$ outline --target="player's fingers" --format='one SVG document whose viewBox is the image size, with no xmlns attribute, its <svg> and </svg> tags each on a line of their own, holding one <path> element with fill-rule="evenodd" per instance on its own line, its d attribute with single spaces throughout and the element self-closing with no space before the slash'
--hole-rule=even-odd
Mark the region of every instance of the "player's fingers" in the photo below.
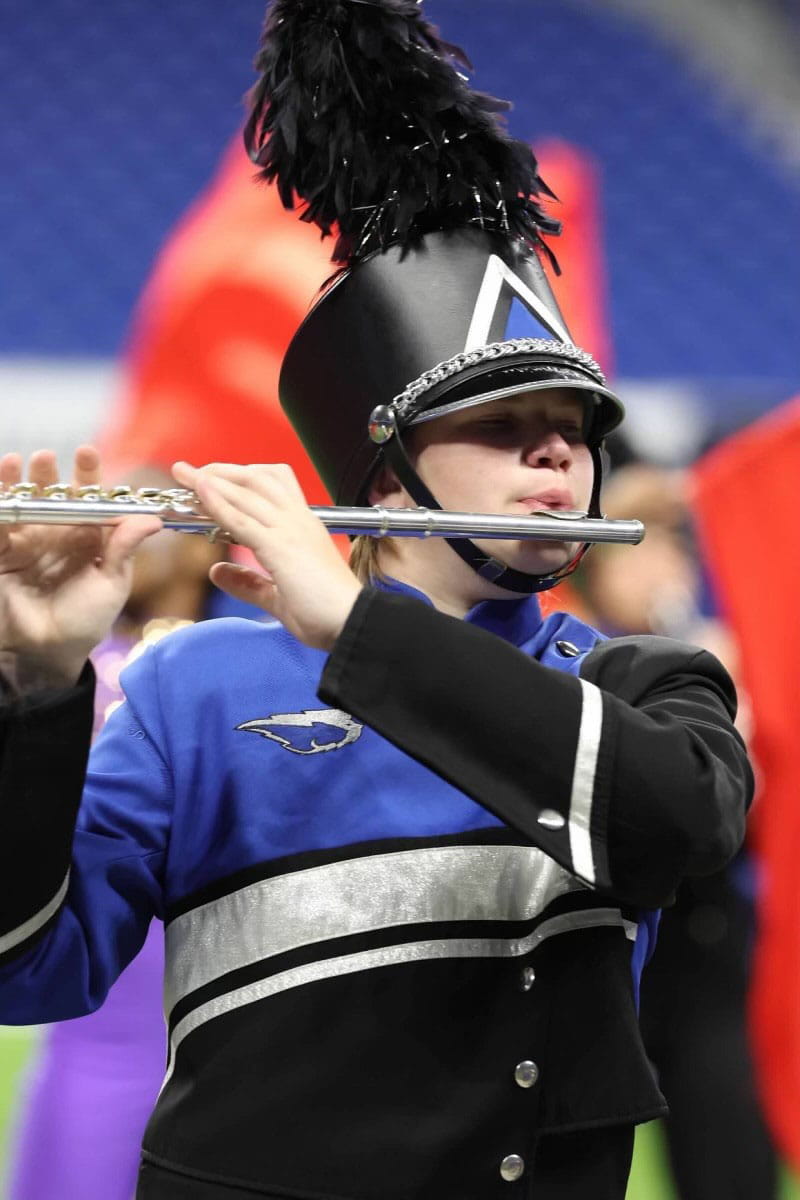
<svg viewBox="0 0 800 1200">
<path fill-rule="evenodd" d="M 250 489 L 275 504 L 284 505 L 288 501 L 305 505 L 306 500 L 292 470 L 287 464 L 257 464 L 247 465 L 213 462 L 198 468 L 184 462 L 173 463 L 173 475 L 183 485 L 197 490 L 199 481 L 204 478 L 221 479 Z"/>
<path fill-rule="evenodd" d="M 13 486 L 21 481 L 22 477 L 23 460 L 21 455 L 14 452 L 3 455 L 0 459 L 0 486 L 7 488 Z"/>
<path fill-rule="evenodd" d="M 112 530 L 107 539 L 101 556 L 104 566 L 112 572 L 117 572 L 123 569 L 127 562 L 146 539 L 162 529 L 163 525 L 159 517 L 139 515 L 122 519 Z"/>
<path fill-rule="evenodd" d="M 247 468 L 239 464 L 212 463 L 199 467 L 184 461 L 178 461 L 172 464 L 172 473 L 177 482 L 200 495 L 202 481 L 212 481 L 216 479 L 225 479 L 231 482 L 245 482 Z"/>
<path fill-rule="evenodd" d="M 20 482 L 22 474 L 22 459 L 20 455 L 15 453 L 7 453 L 0 458 L 0 488 L 8 488 Z M 12 526 L 0 525 L 0 552 L 4 552 L 9 545 Z"/>
<path fill-rule="evenodd" d="M 76 487 L 80 487 L 99 484 L 101 480 L 101 461 L 99 453 L 93 446 L 86 444 L 78 447 L 75 451 L 73 471 L 74 483 Z"/>
<path fill-rule="evenodd" d="M 228 533 L 233 541 L 250 550 L 258 556 L 263 552 L 266 527 L 263 522 L 255 520 L 243 513 L 240 508 L 228 502 L 221 493 L 220 488 L 226 482 L 221 480 L 215 482 L 208 478 L 198 478 L 195 488 L 204 511 L 223 529 Z"/>
<path fill-rule="evenodd" d="M 197 481 L 197 492 L 204 509 L 223 528 L 229 531 L 237 541 L 254 550 L 262 544 L 264 533 L 274 526 L 278 513 L 274 504 L 248 487 L 239 485 L 222 478 L 199 475 Z"/>
<path fill-rule="evenodd" d="M 292 467 L 284 463 L 277 463 L 273 464 L 253 464 L 248 470 L 254 473 L 256 478 L 262 478 L 266 481 L 279 485 L 281 489 L 291 497 L 300 501 L 305 505 L 306 499 Z"/>
<path fill-rule="evenodd" d="M 226 593 L 241 601 L 256 605 L 273 615 L 277 615 L 277 593 L 275 585 L 268 576 L 249 568 L 228 562 L 213 564 L 209 574 L 212 583 Z"/>
<path fill-rule="evenodd" d="M 59 482 L 57 455 L 51 450 L 43 449 L 36 451 L 30 456 L 27 473 L 30 481 L 40 487 L 44 487 Z"/>
<path fill-rule="evenodd" d="M 194 486 L 199 478 L 224 478 L 234 482 L 242 482 L 246 480 L 249 467 L 239 464 L 214 462 L 196 466 L 184 461 L 176 461 L 172 467 L 172 472 L 176 479 L 184 486 Z"/>
</svg>

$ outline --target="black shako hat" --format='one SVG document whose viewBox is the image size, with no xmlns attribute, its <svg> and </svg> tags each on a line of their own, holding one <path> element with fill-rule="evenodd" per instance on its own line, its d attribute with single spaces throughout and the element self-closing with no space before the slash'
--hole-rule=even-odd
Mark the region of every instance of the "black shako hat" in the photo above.
<svg viewBox="0 0 800 1200">
<path fill-rule="evenodd" d="M 553 258 L 541 235 L 560 232 L 560 226 L 536 202 L 546 188 L 529 147 L 508 137 L 496 114 L 509 105 L 471 90 L 453 62 L 469 65 L 462 52 L 441 40 L 414 0 L 274 0 L 267 14 L 245 139 L 250 155 L 290 208 L 298 195 L 307 203 L 301 217 L 339 235 L 332 259 L 344 266 L 302 323 L 284 358 L 279 385 L 280 401 L 334 500 L 340 504 L 364 504 L 369 480 L 383 460 L 390 463 L 417 504 L 440 507 L 415 472 L 404 451 L 401 431 L 426 419 L 491 399 L 549 387 L 578 389 L 586 395 L 586 435 L 596 461 L 591 513 L 599 516 L 600 441 L 624 416 L 595 359 L 573 344 L 538 256 Z M 480 574 L 511 590 L 531 593 L 554 585 L 577 561 L 554 576 L 534 576 L 511 570 L 468 541 L 452 539 L 448 544 Z"/>
<path fill-rule="evenodd" d="M 349 505 L 364 502 L 365 490 L 384 453 L 370 428 L 375 410 L 384 405 L 392 411 L 399 431 L 438 415 L 494 398 L 553 386 L 576 388 L 587 393 L 587 439 L 594 444 L 619 423 L 623 413 L 593 357 L 572 344 L 539 260 L 522 247 L 483 230 L 470 228 L 427 234 L 412 250 L 393 247 L 360 263 L 339 278 L 308 315 L 291 342 L 283 362 L 279 386 L 281 403 L 336 503 Z"/>
</svg>

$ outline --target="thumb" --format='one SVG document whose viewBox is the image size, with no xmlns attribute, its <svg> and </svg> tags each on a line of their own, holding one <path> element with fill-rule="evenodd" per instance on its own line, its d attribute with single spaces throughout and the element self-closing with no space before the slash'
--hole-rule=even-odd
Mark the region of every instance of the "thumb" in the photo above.
<svg viewBox="0 0 800 1200">
<path fill-rule="evenodd" d="M 279 605 L 276 585 L 264 574 L 248 567 L 228 562 L 213 564 L 208 574 L 213 584 L 226 593 L 239 600 L 260 607 L 277 618 Z"/>
<path fill-rule="evenodd" d="M 124 568 L 146 538 L 160 531 L 163 527 L 161 520 L 157 517 L 141 516 L 131 516 L 122 520 L 112 531 L 105 546 L 103 557 L 107 566 L 113 571 L 118 571 Z"/>
</svg>

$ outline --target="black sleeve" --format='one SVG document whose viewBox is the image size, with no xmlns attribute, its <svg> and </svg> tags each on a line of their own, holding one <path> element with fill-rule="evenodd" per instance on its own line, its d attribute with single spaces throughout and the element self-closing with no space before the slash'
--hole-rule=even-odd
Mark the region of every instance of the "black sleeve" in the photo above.
<svg viewBox="0 0 800 1200">
<path fill-rule="evenodd" d="M 632 904 L 656 908 L 669 900 L 683 875 L 719 869 L 735 852 L 743 839 L 745 810 L 752 794 L 752 775 L 742 742 L 732 724 L 736 695 L 727 673 L 709 653 L 663 638 L 625 638 L 602 643 L 584 659 L 580 678 L 543 666 L 500 638 L 409 598 L 364 589 L 323 671 L 319 692 L 322 699 L 353 714 L 521 832 L 584 881 Z"/>
<path fill-rule="evenodd" d="M 16 696 L 6 687 L 0 705 L 0 957 L 12 946 L 27 944 L 27 936 L 39 932 L 57 912 L 66 889 L 75 823 L 82 793 L 91 738 L 95 676 L 89 663 L 74 687 Z"/>
</svg>

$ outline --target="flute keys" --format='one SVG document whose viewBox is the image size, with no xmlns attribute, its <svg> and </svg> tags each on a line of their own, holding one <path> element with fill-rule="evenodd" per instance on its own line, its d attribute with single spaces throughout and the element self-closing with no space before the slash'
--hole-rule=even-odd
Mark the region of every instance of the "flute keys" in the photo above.
<svg viewBox="0 0 800 1200">
<path fill-rule="evenodd" d="M 179 488 L 162 490 L 160 494 L 162 502 L 173 507 L 180 506 L 190 506 L 197 503 L 197 497 L 195 493 L 188 489 Z"/>
<path fill-rule="evenodd" d="M 42 487 L 40 494 L 43 498 L 57 500 L 64 500 L 72 498 L 73 493 L 69 484 L 62 482 L 53 484 Z"/>
<path fill-rule="evenodd" d="M 7 490 L 8 495 L 22 499 L 28 499 L 35 498 L 38 494 L 38 486 L 30 482 L 21 482 L 10 486 Z"/>
<path fill-rule="evenodd" d="M 99 501 L 103 499 L 103 491 L 100 485 L 94 484 L 92 485 L 86 485 L 82 486 L 75 491 L 76 498 L 89 502 L 94 501 Z"/>
<path fill-rule="evenodd" d="M 109 489 L 107 493 L 107 498 L 112 501 L 119 502 L 126 502 L 135 499 L 133 490 L 130 486 L 122 485 L 118 485 Z"/>
</svg>

